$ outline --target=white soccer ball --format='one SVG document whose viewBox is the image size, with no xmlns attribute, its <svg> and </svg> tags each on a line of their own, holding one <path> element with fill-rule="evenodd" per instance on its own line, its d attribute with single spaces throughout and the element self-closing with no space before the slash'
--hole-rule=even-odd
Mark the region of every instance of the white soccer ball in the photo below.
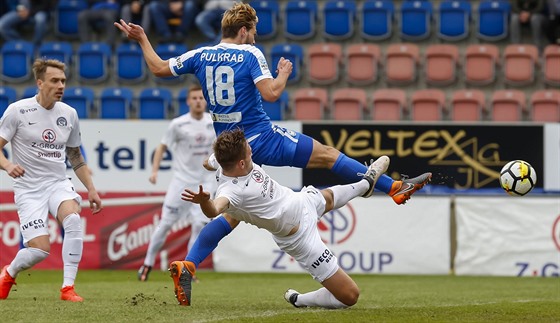
<svg viewBox="0 0 560 323">
<path fill-rule="evenodd" d="M 537 183 L 537 176 L 533 167 L 525 161 L 519 160 L 515 160 L 507 163 L 502 169 L 500 173 L 500 183 L 502 187 L 509 195 L 516 196 L 523 196 L 530 192 Z"/>
</svg>

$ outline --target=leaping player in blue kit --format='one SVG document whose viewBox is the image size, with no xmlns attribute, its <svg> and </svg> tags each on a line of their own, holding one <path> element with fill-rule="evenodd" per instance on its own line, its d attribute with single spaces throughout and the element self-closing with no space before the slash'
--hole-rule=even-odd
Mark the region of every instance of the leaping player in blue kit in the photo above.
<svg viewBox="0 0 560 323">
<path fill-rule="evenodd" d="M 262 107 L 262 99 L 271 102 L 277 101 L 285 88 L 288 77 L 292 71 L 292 61 L 282 58 L 278 61 L 276 79 L 272 76 L 263 53 L 254 46 L 258 19 L 255 11 L 249 4 L 235 3 L 232 8 L 224 12 L 222 20 L 222 39 L 219 44 L 192 50 L 174 58 L 163 60 L 156 53 L 141 26 L 121 20 L 115 24 L 128 38 L 137 41 L 141 47 L 149 69 L 156 77 L 166 77 L 187 74 L 194 74 L 200 82 L 214 122 L 214 128 L 217 135 L 226 130 L 239 128 L 243 130 L 252 150 L 252 159 L 258 165 L 281 166 L 291 166 L 301 168 L 324 168 L 349 181 L 355 182 L 361 180 L 368 167 L 349 157 L 332 147 L 324 145 L 304 134 L 273 125 Z M 240 222 L 225 214 L 205 226 L 184 261 L 175 261 L 171 263 L 170 269 L 174 282 L 177 299 L 181 305 L 190 305 L 191 279 L 197 267 L 217 246 L 219 241 L 233 230 Z M 417 177 L 395 181 L 387 175 L 382 175 L 375 185 L 375 189 L 385 192 L 398 204 L 404 204 L 414 192 L 420 189 L 431 180 L 432 174 L 428 172 Z M 211 157 L 208 168 L 217 168 L 217 164 Z"/>
</svg>

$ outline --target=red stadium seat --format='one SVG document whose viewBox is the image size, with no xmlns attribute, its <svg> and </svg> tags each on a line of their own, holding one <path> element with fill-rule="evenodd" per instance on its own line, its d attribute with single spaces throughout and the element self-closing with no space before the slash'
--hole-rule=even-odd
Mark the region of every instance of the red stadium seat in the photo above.
<svg viewBox="0 0 560 323">
<path fill-rule="evenodd" d="M 540 90 L 533 93 L 531 97 L 532 115 L 532 120 L 539 122 L 553 122 L 560 123 L 560 90 Z"/>
<path fill-rule="evenodd" d="M 324 118 L 325 111 L 328 110 L 328 95 L 326 89 L 316 88 L 303 88 L 305 89 L 300 89 L 295 92 L 293 101 L 292 114 L 294 120 L 320 120 Z"/>
<path fill-rule="evenodd" d="M 334 43 L 320 43 L 318 44 L 310 45 L 307 50 L 308 52 L 308 73 L 309 81 L 315 84 L 319 84 L 323 85 L 335 83 L 339 79 L 340 67 L 342 56 L 342 49 L 341 45 Z"/>
<path fill-rule="evenodd" d="M 457 67 L 459 59 L 459 50 L 456 45 L 446 44 L 437 44 L 435 45 L 431 45 L 427 47 L 425 55 L 425 70 L 424 68 L 426 82 L 431 85 L 438 86 L 450 85 L 456 81 L 457 73 Z"/>
<path fill-rule="evenodd" d="M 469 46 L 466 48 L 465 57 L 464 70 L 465 80 L 468 84 L 475 85 L 487 85 L 493 83 L 496 78 L 496 69 L 499 62 L 498 60 L 499 56 L 499 51 L 497 46 L 489 44 L 474 44 Z"/>
<path fill-rule="evenodd" d="M 451 101 L 451 121 L 478 121 L 482 120 L 483 111 L 485 110 L 485 93 L 479 90 L 464 89 L 462 90 L 458 90 L 453 93 Z"/>
<path fill-rule="evenodd" d="M 367 109 L 366 91 L 362 89 L 350 88 L 342 88 L 337 90 L 333 93 L 332 108 L 332 117 L 336 120 L 363 120 L 363 114 Z"/>
<path fill-rule="evenodd" d="M 373 120 L 394 121 L 398 121 L 402 119 L 405 112 L 407 112 L 407 100 L 405 91 L 400 89 L 381 89 L 373 92 L 371 116 Z"/>
<path fill-rule="evenodd" d="M 423 90 L 418 90 L 412 94 L 411 105 L 411 119 L 415 121 L 438 121 L 442 120 L 444 112 L 446 111 L 445 102 L 445 93 L 438 89 L 425 89 Z"/>
<path fill-rule="evenodd" d="M 494 121 L 512 122 L 521 121 L 523 111 L 526 107 L 526 98 L 524 92 L 517 90 L 498 90 L 493 93 L 491 101 L 490 119 Z"/>
<path fill-rule="evenodd" d="M 505 83 L 514 86 L 520 86 L 529 85 L 533 83 L 535 79 L 535 66 L 538 61 L 538 49 L 535 45 L 519 44 L 512 44 L 514 45 L 509 45 L 505 48 L 503 56 L 504 78 Z"/>
<path fill-rule="evenodd" d="M 404 85 L 415 82 L 417 77 L 417 67 L 419 60 L 419 49 L 417 45 L 409 43 L 401 43 L 397 44 L 393 44 L 388 46 L 386 53 L 386 78 L 388 83 Z"/>
<path fill-rule="evenodd" d="M 560 86 L 560 45 L 549 45 L 544 49 L 543 60 L 543 65 L 544 81 L 548 84 L 554 86 Z"/>
<path fill-rule="evenodd" d="M 348 46 L 346 57 L 346 67 L 347 73 L 346 77 L 348 82 L 355 85 L 365 85 L 373 83 L 377 80 L 379 62 L 381 58 L 381 53 L 378 45 L 361 43 L 359 44 L 352 44 Z"/>
</svg>

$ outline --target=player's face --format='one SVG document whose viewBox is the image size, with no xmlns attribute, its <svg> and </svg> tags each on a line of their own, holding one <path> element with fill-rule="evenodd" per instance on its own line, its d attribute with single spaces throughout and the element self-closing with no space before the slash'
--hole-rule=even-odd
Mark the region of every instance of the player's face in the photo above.
<svg viewBox="0 0 560 323">
<path fill-rule="evenodd" d="M 203 94 L 202 90 L 198 90 L 194 91 L 191 91 L 188 96 L 186 102 L 189 107 L 191 112 L 194 113 L 201 113 L 205 111 L 207 106 L 207 103 L 203 95 Z"/>
<path fill-rule="evenodd" d="M 66 83 L 66 79 L 64 71 L 54 67 L 49 66 L 46 70 L 43 79 L 39 79 L 37 83 L 38 84 L 39 92 L 42 96 L 56 101 L 60 101 L 64 93 Z"/>
</svg>

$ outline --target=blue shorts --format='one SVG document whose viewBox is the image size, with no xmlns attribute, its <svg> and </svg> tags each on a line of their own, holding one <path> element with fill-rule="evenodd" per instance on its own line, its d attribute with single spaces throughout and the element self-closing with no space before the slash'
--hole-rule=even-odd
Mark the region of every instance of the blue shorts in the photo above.
<svg viewBox="0 0 560 323">
<path fill-rule="evenodd" d="M 277 166 L 289 166 L 301 168 L 306 168 L 313 149 L 313 142 L 312 138 L 298 132 L 274 125 L 267 131 L 263 132 L 257 137 L 252 140 L 249 138 L 249 143 L 252 149 L 252 158 L 255 163 L 260 165 Z"/>
</svg>

